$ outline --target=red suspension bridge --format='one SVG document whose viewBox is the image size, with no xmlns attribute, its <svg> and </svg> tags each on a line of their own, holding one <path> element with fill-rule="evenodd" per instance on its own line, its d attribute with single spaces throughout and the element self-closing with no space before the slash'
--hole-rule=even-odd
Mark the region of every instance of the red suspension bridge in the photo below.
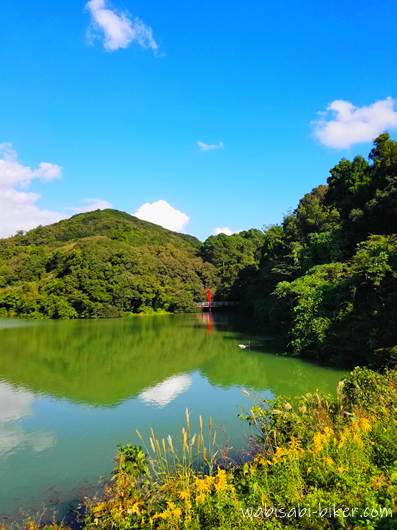
<svg viewBox="0 0 397 530">
<path fill-rule="evenodd" d="M 233 301 L 213 301 L 212 298 L 212 294 L 210 289 L 208 289 L 207 294 L 207 301 L 196 303 L 196 307 L 197 309 L 201 309 L 203 311 L 210 311 L 213 309 L 221 309 L 228 308 L 237 307 L 237 302 Z"/>
<path fill-rule="evenodd" d="M 237 302 L 231 301 L 210 301 L 212 302 L 205 301 L 207 302 L 202 302 L 196 303 L 196 307 L 197 309 L 206 310 L 216 309 L 227 308 L 237 307 Z"/>
</svg>

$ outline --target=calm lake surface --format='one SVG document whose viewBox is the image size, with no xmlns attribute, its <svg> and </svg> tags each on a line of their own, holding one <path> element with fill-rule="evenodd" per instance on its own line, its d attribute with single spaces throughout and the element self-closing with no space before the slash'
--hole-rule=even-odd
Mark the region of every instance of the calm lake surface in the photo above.
<svg viewBox="0 0 397 530">
<path fill-rule="evenodd" d="M 129 442 L 137 443 L 135 428 L 145 435 L 152 426 L 158 435 L 179 433 L 184 421 L 184 409 L 189 408 L 192 418 L 212 416 L 227 444 L 236 448 L 245 444 L 249 429 L 238 417 L 239 412 L 247 411 L 254 401 L 280 394 L 294 395 L 317 389 L 331 393 L 344 372 L 277 355 L 279 349 L 271 337 L 262 336 L 231 316 L 200 314 L 194 315 L 142 317 L 121 320 L 44 322 L 0 321 L 0 515 L 14 517 L 20 508 L 38 510 L 43 503 L 57 506 L 61 512 L 111 471 L 117 444 Z M 242 343 L 251 345 L 250 349 L 242 350 L 237 346 Z"/>
</svg>

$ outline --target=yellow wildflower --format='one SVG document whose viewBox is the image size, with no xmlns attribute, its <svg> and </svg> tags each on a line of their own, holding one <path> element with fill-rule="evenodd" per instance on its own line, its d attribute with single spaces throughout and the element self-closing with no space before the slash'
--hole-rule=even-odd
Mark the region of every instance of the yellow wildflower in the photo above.
<svg viewBox="0 0 397 530">
<path fill-rule="evenodd" d="M 264 455 L 256 455 L 253 462 L 254 465 L 259 466 L 257 465 L 267 466 L 268 462 L 269 463 L 271 462 L 265 458 Z M 254 469 L 251 470 L 254 471 Z"/>
<path fill-rule="evenodd" d="M 327 443 L 331 437 L 333 433 L 332 429 L 328 427 L 325 427 L 324 432 L 318 432 L 314 434 L 313 441 L 313 452 L 317 453 L 321 452 L 324 447 Z"/>
<path fill-rule="evenodd" d="M 179 494 L 181 500 L 188 500 L 190 497 L 190 490 L 186 488 L 187 489 L 182 489 Z"/>
<path fill-rule="evenodd" d="M 323 448 L 325 441 L 325 439 L 323 433 L 319 432 L 318 432 L 314 434 L 313 441 L 313 451 L 316 453 L 320 453 Z"/>
<path fill-rule="evenodd" d="M 214 478 L 210 476 L 206 476 L 206 477 L 202 479 L 198 477 L 195 477 L 195 484 L 197 493 L 196 498 L 196 503 L 200 503 L 204 502 L 207 496 L 211 491 L 213 483 Z"/>
<path fill-rule="evenodd" d="M 364 447 L 364 443 L 359 433 L 354 433 L 353 435 L 353 439 L 357 446 L 361 448 Z"/>
<path fill-rule="evenodd" d="M 277 446 L 276 451 L 273 457 L 273 463 L 277 463 L 281 462 L 284 457 L 288 455 L 288 449 L 282 447 L 278 447 Z"/>
<path fill-rule="evenodd" d="M 182 513 L 182 509 L 179 507 L 175 507 L 177 508 L 174 508 L 172 513 L 173 517 L 175 520 L 179 520 L 181 517 Z"/>
<path fill-rule="evenodd" d="M 102 503 L 99 503 L 93 507 L 92 512 L 94 515 L 98 515 L 100 513 L 106 508 L 106 503 L 104 502 L 100 502 Z"/>
<path fill-rule="evenodd" d="M 178 520 L 181 518 L 182 512 L 181 508 L 177 507 L 174 502 L 170 501 L 167 501 L 167 509 L 160 513 L 154 515 L 152 519 L 173 520 Z"/>
<path fill-rule="evenodd" d="M 338 446 L 340 448 L 344 446 L 346 442 L 346 440 L 348 440 L 350 435 L 350 431 L 346 428 L 345 427 L 341 433 L 340 432 Z"/>
<path fill-rule="evenodd" d="M 297 439 L 294 436 L 289 443 L 289 452 L 291 456 L 297 456 L 303 452 L 303 450 L 301 446 L 301 440 Z"/>
<path fill-rule="evenodd" d="M 204 493 L 201 493 L 196 496 L 196 500 L 197 504 L 201 504 L 205 502 L 206 497 Z"/>
<path fill-rule="evenodd" d="M 215 486 L 216 490 L 218 493 L 226 490 L 227 488 L 227 474 L 225 470 L 218 467 L 218 472 L 215 479 Z"/>
<path fill-rule="evenodd" d="M 327 456 L 323 458 L 324 463 L 328 466 L 330 466 L 335 463 L 334 462 L 333 459 L 329 456 Z"/>
<path fill-rule="evenodd" d="M 366 433 L 367 432 L 371 430 L 371 424 L 368 418 L 364 417 L 360 417 L 358 420 L 358 424 L 362 431 Z"/>
<path fill-rule="evenodd" d="M 127 510 L 127 513 L 132 514 L 140 514 L 140 507 L 141 503 L 138 501 L 136 501 L 132 506 L 132 507 Z"/>
</svg>

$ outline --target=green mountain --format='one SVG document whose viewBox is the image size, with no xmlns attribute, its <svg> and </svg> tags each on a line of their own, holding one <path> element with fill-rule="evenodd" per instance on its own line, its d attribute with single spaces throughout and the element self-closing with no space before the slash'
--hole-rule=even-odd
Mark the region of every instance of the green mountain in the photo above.
<svg viewBox="0 0 397 530">
<path fill-rule="evenodd" d="M 36 318 L 88 318 L 120 316 L 125 313 L 156 310 L 185 311 L 192 309 L 194 302 L 202 299 L 206 288 L 216 284 L 215 268 L 200 257 L 200 242 L 194 237 L 173 232 L 151 223 L 140 220 L 123 212 L 108 209 L 76 215 L 69 219 L 0 241 L 0 315 Z"/>
</svg>

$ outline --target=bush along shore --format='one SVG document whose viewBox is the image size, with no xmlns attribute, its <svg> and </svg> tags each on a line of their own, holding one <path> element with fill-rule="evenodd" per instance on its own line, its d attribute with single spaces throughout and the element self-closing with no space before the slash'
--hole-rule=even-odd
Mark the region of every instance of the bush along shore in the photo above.
<svg viewBox="0 0 397 530">
<path fill-rule="evenodd" d="M 211 420 L 205 425 L 200 417 L 198 432 L 192 430 L 188 411 L 180 439 L 158 439 L 152 430 L 147 446 L 142 436 L 142 447 L 128 445 L 119 448 L 114 473 L 101 498 L 85 499 L 78 527 L 88 529 L 243 529 L 255 527 L 269 529 L 326 529 L 330 528 L 365 529 L 391 529 L 397 526 L 397 374 L 395 370 L 381 374 L 365 368 L 356 368 L 347 378 L 339 383 L 336 397 L 332 399 L 318 393 L 305 395 L 291 401 L 281 397 L 273 401 L 254 406 L 245 420 L 251 423 L 256 433 L 252 456 L 243 463 L 226 462 L 217 451 L 216 431 Z M 38 528 L 56 529 L 67 528 L 64 524 L 41 525 L 30 521 L 25 526 L 31 530 Z"/>
</svg>

